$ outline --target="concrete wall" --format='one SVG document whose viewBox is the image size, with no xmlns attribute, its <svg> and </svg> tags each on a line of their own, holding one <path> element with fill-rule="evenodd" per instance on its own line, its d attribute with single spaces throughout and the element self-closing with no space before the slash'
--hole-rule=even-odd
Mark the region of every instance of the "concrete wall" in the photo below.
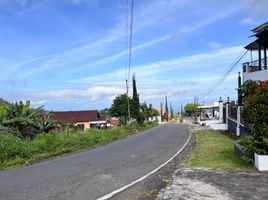
<svg viewBox="0 0 268 200">
<path fill-rule="evenodd" d="M 90 125 L 89 122 L 79 122 L 74 124 L 79 125 L 84 125 L 84 130 L 89 129 L 90 129 Z"/>
<path fill-rule="evenodd" d="M 243 75 L 243 82 L 247 81 L 248 80 L 260 80 L 265 81 L 263 80 L 268 80 L 268 69 L 259 71 L 251 72 L 244 72 Z"/>
</svg>

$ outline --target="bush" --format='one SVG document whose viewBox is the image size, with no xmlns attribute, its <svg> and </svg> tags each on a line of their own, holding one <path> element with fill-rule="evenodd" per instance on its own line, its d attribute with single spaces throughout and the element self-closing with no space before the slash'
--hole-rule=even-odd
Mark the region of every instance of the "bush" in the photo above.
<svg viewBox="0 0 268 200">
<path fill-rule="evenodd" d="M 251 89 L 248 91 L 248 95 L 244 99 L 244 105 L 243 116 L 245 124 L 249 131 L 251 135 L 246 137 L 242 140 L 242 144 L 247 155 L 251 154 L 255 152 L 262 155 L 268 155 L 268 81 L 255 82 L 255 86 L 250 86 Z"/>
<path fill-rule="evenodd" d="M 157 125 L 157 122 L 150 122 L 140 125 L 136 125 L 134 128 L 129 125 L 121 126 L 103 130 L 91 129 L 84 132 L 80 132 L 72 133 L 67 131 L 60 133 L 45 133 L 37 135 L 33 140 L 28 141 L 20 138 L 13 135 L 4 134 L 0 134 L 0 168 L 2 168 L 35 161 L 35 160 L 39 160 L 57 155 L 95 147 L 101 144 L 104 144 L 127 136 L 136 133 L 137 130 L 143 130 Z"/>
</svg>

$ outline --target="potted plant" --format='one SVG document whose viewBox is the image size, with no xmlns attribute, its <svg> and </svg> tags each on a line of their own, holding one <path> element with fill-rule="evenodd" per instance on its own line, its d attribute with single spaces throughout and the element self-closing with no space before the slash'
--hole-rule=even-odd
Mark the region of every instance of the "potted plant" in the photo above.
<svg viewBox="0 0 268 200">
<path fill-rule="evenodd" d="M 243 117 L 245 124 L 249 131 L 249 135 L 244 137 L 241 141 L 243 147 L 246 154 L 249 159 L 254 153 L 254 160 L 256 168 L 261 171 L 265 171 L 268 170 L 268 81 L 259 81 L 254 84 L 250 83 L 251 85 L 247 89 L 248 94 L 244 98 L 244 102 Z"/>
</svg>

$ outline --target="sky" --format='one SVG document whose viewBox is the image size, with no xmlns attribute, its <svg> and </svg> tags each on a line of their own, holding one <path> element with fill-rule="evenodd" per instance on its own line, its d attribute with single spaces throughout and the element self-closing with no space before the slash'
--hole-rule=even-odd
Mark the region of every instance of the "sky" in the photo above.
<svg viewBox="0 0 268 200">
<path fill-rule="evenodd" d="M 127 0 L 0 0 L 0 97 L 12 102 L 30 100 L 33 107 L 43 106 L 49 110 L 77 110 L 102 109 L 111 106 L 112 101 L 117 95 L 125 93 L 125 81 L 127 77 L 126 56 L 126 30 Z M 220 96 L 224 98 L 225 94 L 234 100 L 236 99 L 237 75 L 241 68 L 241 63 L 250 61 L 249 52 L 218 87 L 214 85 L 219 82 L 237 59 L 244 51 L 243 47 L 253 40 L 250 30 L 260 24 L 268 20 L 268 0 L 262 0 L 135 0 L 133 24 L 133 45 L 130 75 L 135 74 L 141 102 L 152 103 L 154 107 L 158 108 L 166 95 L 173 105 L 174 110 L 178 110 L 183 103 L 193 102 L 194 96 L 200 97 L 199 103 L 218 100 Z M 130 95 L 132 85 L 130 79 Z"/>
</svg>

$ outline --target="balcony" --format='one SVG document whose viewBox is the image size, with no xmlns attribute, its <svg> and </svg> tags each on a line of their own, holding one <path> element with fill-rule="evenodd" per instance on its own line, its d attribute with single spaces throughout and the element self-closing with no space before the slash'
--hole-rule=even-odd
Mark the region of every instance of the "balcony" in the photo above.
<svg viewBox="0 0 268 200">
<path fill-rule="evenodd" d="M 248 80 L 255 80 L 255 81 L 259 80 L 264 81 L 264 80 L 268 80 L 268 72 L 267 67 L 268 59 L 267 57 L 265 62 L 265 59 L 261 59 L 261 61 L 259 64 L 259 60 L 255 60 L 250 62 L 243 63 L 243 82 L 247 81 Z"/>
</svg>

